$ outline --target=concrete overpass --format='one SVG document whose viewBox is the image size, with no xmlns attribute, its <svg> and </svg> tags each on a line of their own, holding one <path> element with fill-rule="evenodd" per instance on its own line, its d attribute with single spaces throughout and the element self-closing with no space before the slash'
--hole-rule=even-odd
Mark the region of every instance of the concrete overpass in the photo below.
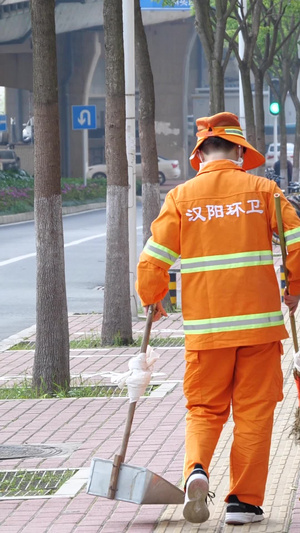
<svg viewBox="0 0 300 533">
<path fill-rule="evenodd" d="M 55 10 L 56 20 L 56 33 L 58 34 L 73 31 L 96 28 L 103 25 L 103 0 L 56 0 L 56 6 Z M 24 42 L 30 35 L 31 31 L 30 8 L 30 4 L 29 0 L 0 0 L 0 44 L 15 44 Z M 143 9 L 143 21 L 145 25 L 167 22 L 190 17 L 190 12 L 185 10 L 155 10 Z"/>
<path fill-rule="evenodd" d="M 98 107 L 97 118 L 100 130 L 103 125 L 102 115 L 105 104 L 104 65 L 103 0 L 56 0 L 55 10 L 57 41 L 62 165 L 62 174 L 71 176 L 82 175 L 83 163 L 82 134 L 72 131 L 70 106 L 91 103 L 91 97 Z M 150 10 L 143 10 L 143 20 L 147 33 L 156 90 L 156 115 L 158 126 L 158 140 L 159 150 L 162 155 L 183 160 L 183 138 L 185 125 L 182 110 L 182 102 L 187 89 L 187 81 L 184 77 L 186 70 L 185 62 L 188 51 L 191 47 L 191 40 L 195 41 L 195 31 L 190 11 Z M 9 117 L 13 117 L 16 142 L 21 140 L 22 123 L 26 121 L 32 113 L 32 65 L 30 1 L 0 0 L 0 86 L 6 87 L 6 112 Z M 102 157 L 104 142 L 104 138 L 90 139 L 90 156 Z"/>
<path fill-rule="evenodd" d="M 32 71 L 28 68 L 30 59 L 27 54 L 31 55 L 31 45 L 30 41 L 31 33 L 30 0 L 0 0 L 0 85 L 7 87 L 22 87 L 32 88 Z M 56 0 L 55 14 L 57 35 L 83 30 L 98 30 L 103 27 L 103 0 Z M 184 10 L 152 10 L 142 9 L 144 26 L 181 20 L 191 17 L 190 11 Z M 21 61 L 13 61 L 11 56 L 8 60 L 9 64 L 5 63 L 7 54 L 24 54 Z M 20 70 L 21 76 L 12 72 Z"/>
</svg>

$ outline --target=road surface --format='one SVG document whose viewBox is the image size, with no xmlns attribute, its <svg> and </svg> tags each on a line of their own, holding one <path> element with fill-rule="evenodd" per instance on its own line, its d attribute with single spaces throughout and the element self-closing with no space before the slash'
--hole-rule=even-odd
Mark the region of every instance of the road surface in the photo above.
<svg viewBox="0 0 300 533">
<path fill-rule="evenodd" d="M 103 311 L 103 289 L 105 277 L 105 248 L 106 226 L 106 211 L 104 207 L 103 209 L 70 215 L 63 217 L 65 252 L 65 264 L 68 312 L 89 313 Z M 0 341 L 35 324 L 36 320 L 36 258 L 34 221 L 0 226 L 0 321 Z M 142 211 L 141 206 L 137 206 L 137 255 L 142 249 Z"/>
</svg>

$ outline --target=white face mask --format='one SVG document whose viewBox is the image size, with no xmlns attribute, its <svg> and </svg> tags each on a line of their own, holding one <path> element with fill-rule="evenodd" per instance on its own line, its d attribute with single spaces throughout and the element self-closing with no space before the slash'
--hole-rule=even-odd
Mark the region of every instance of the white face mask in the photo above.
<svg viewBox="0 0 300 533">
<path fill-rule="evenodd" d="M 206 162 L 200 162 L 199 168 L 199 172 L 201 170 L 207 165 L 208 161 Z"/>
<path fill-rule="evenodd" d="M 238 160 L 229 160 L 231 161 L 240 167 L 242 167 L 244 162 L 244 159 L 241 157 L 239 157 Z"/>
<path fill-rule="evenodd" d="M 238 160 L 234 160 L 228 159 L 228 161 L 230 161 L 240 167 L 242 167 L 244 162 L 243 158 L 241 157 L 240 156 Z M 201 162 L 199 166 L 199 171 L 203 169 L 208 163 L 213 162 L 211 161 L 207 161 L 205 162 Z M 214 160 L 213 161 L 216 161 L 227 160 L 223 158 L 222 159 L 218 159 Z"/>
</svg>

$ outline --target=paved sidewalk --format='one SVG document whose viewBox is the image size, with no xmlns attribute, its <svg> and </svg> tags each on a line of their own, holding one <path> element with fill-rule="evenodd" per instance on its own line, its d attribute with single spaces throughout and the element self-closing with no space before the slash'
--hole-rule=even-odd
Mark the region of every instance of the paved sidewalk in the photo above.
<svg viewBox="0 0 300 533">
<path fill-rule="evenodd" d="M 284 399 L 276 408 L 270 463 L 270 470 L 264 506 L 266 518 L 262 523 L 242 526 L 224 526 L 224 499 L 228 486 L 228 460 L 231 442 L 232 418 L 225 426 L 211 465 L 211 490 L 216 493 L 214 505 L 210 504 L 211 518 L 199 527 L 185 522 L 182 516 L 182 505 L 154 505 L 142 506 L 86 495 L 85 488 L 91 459 L 96 456 L 107 460 L 119 453 L 128 406 L 127 398 L 79 398 L 0 401 L 0 446 L 44 445 L 62 448 L 63 452 L 53 456 L 1 459 L 1 472 L 5 470 L 74 468 L 80 471 L 55 497 L 40 497 L 25 499 L 4 499 L 0 501 L 0 533 L 119 533 L 129 531 L 139 533 L 175 533 L 195 531 L 221 533 L 266 533 L 300 533 L 300 443 L 296 445 L 289 435 L 297 403 L 297 393 L 292 374 L 293 360 L 292 340 L 284 341 L 285 352 L 282 363 L 284 374 Z M 126 463 L 146 467 L 173 483 L 180 485 L 184 453 L 185 405 L 182 389 L 184 366 L 184 350 L 180 342 L 183 334 L 181 314 L 173 314 L 153 325 L 152 336 L 170 337 L 177 346 L 156 348 L 160 356 L 155 366 L 155 374 L 152 381 L 162 385 L 149 397 L 140 399 L 137 406 L 126 456 Z M 111 371 L 126 372 L 129 358 L 138 353 L 140 349 L 122 347 L 110 349 L 83 349 L 71 350 L 71 372 L 73 382 L 96 383 L 101 379 L 101 373 Z M 34 327 L 0 344 L 0 387 L 22 382 L 32 374 L 33 350 L 8 350 L 9 345 L 14 345 L 20 336 L 34 341 L 35 331 Z M 97 336 L 101 329 L 101 315 L 72 315 L 69 319 L 71 339 L 92 335 Z M 145 321 L 141 318 L 133 323 L 134 337 L 142 335 Z"/>
</svg>

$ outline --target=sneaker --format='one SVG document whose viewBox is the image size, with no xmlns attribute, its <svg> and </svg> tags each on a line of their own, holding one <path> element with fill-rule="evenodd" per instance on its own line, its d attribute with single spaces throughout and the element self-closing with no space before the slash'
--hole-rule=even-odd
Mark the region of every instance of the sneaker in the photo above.
<svg viewBox="0 0 300 533">
<path fill-rule="evenodd" d="M 201 465 L 196 465 L 196 466 L 188 478 L 186 484 L 185 491 L 185 498 L 183 511 L 183 515 L 186 520 L 192 523 L 202 523 L 209 519 L 209 511 L 207 505 L 207 497 L 209 494 L 209 485 L 207 476 Z"/>
<path fill-rule="evenodd" d="M 255 522 L 261 522 L 264 518 L 264 514 L 262 509 L 258 506 L 256 506 L 242 502 L 234 495 L 230 495 L 229 500 L 226 511 L 225 520 L 226 524 L 238 525 Z"/>
</svg>

